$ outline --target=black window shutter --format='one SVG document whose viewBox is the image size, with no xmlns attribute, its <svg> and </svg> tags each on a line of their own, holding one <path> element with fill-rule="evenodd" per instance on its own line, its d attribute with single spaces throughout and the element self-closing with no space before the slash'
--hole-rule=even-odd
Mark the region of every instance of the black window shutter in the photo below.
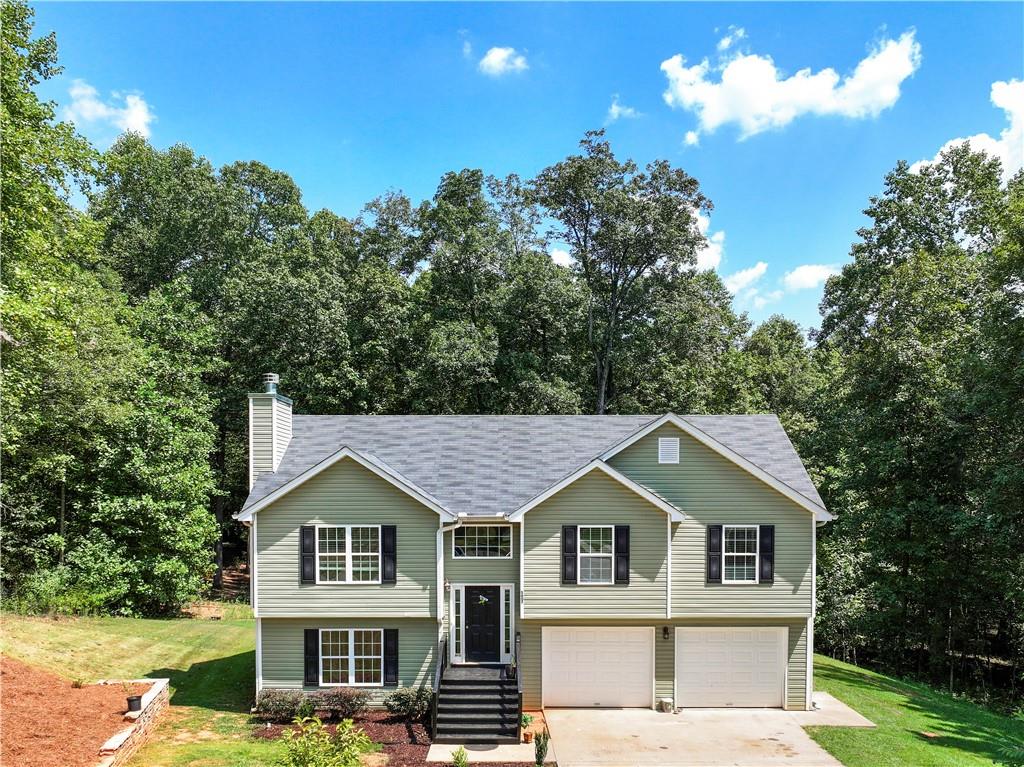
<svg viewBox="0 0 1024 767">
<path fill-rule="evenodd" d="M 396 552 L 397 548 L 396 539 L 396 525 L 383 525 L 381 529 L 382 574 L 382 583 L 387 584 L 395 584 L 397 571 L 396 564 Z"/>
<path fill-rule="evenodd" d="M 614 580 L 616 584 L 628 584 L 630 573 L 630 529 L 628 525 L 615 525 L 614 530 L 614 557 L 615 563 Z"/>
<path fill-rule="evenodd" d="M 316 530 L 315 526 L 301 526 L 300 531 L 301 546 L 300 553 L 300 571 L 302 583 L 315 583 L 316 579 L 315 566 L 316 534 Z"/>
<path fill-rule="evenodd" d="M 722 559 L 722 525 L 707 525 L 706 540 L 707 559 L 706 568 L 706 579 L 708 583 L 721 583 L 722 579 L 722 573 L 721 569 Z"/>
<path fill-rule="evenodd" d="M 319 629 L 304 629 L 304 679 L 303 684 L 306 686 L 319 686 Z"/>
<path fill-rule="evenodd" d="M 387 687 L 396 687 L 398 684 L 399 676 L 398 637 L 399 633 L 398 629 L 383 629 L 383 684 Z"/>
<path fill-rule="evenodd" d="M 577 583 L 577 526 L 569 525 L 562 526 L 562 556 L 561 579 L 564 584 L 573 584 Z"/>
<path fill-rule="evenodd" d="M 762 583 L 772 583 L 774 579 L 774 525 L 761 525 L 759 528 L 759 558 L 760 564 L 759 581 Z"/>
</svg>

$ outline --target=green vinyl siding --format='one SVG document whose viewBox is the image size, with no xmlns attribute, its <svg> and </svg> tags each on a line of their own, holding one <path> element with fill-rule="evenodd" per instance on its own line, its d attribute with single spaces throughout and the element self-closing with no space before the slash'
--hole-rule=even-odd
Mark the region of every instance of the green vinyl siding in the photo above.
<svg viewBox="0 0 1024 767">
<path fill-rule="evenodd" d="M 525 514 L 524 518 L 525 560 L 523 591 L 526 618 L 572 616 L 638 616 L 664 617 L 666 613 L 667 544 L 668 534 L 666 513 L 598 469 L 579 479 Z M 628 585 L 582 585 L 561 583 L 561 538 L 563 525 L 618 525 L 630 525 L 630 581 Z"/>
<path fill-rule="evenodd" d="M 273 471 L 274 458 L 273 447 L 273 418 L 274 398 L 269 395 L 250 395 L 249 399 L 251 411 L 250 437 L 251 441 L 251 479 L 254 483 L 259 475 Z"/>
<path fill-rule="evenodd" d="M 595 626 L 653 626 L 655 630 L 655 699 L 666 698 L 675 699 L 675 626 L 784 626 L 788 628 L 789 643 L 787 665 L 787 690 L 786 707 L 792 709 L 804 709 L 806 705 L 806 622 L 802 620 L 783 621 L 768 619 L 717 619 L 657 621 L 599 620 L 536 621 L 527 619 L 518 626 L 522 636 L 522 656 L 520 665 L 524 691 L 524 707 L 528 709 L 540 709 L 542 698 L 542 627 L 556 625 Z M 663 638 L 663 629 L 666 625 L 670 628 L 668 638 Z"/>
<path fill-rule="evenodd" d="M 810 615 L 812 599 L 813 515 L 749 473 L 671 424 L 666 424 L 614 456 L 609 462 L 625 475 L 658 493 L 680 508 L 687 517 L 686 521 L 673 525 L 672 564 L 672 615 L 682 617 L 704 614 L 714 615 L 787 616 Z M 773 584 L 740 585 L 706 584 L 706 527 L 712 524 L 771 524 L 775 526 L 775 575 Z M 678 464 L 658 464 L 658 440 L 662 437 L 678 437 L 680 441 L 680 460 Z"/>
<path fill-rule="evenodd" d="M 264 617 L 305 615 L 314 616 L 346 616 L 437 617 L 437 568 L 436 537 L 440 522 L 437 514 L 353 460 L 345 458 L 333 465 L 257 513 L 256 527 L 258 614 Z M 304 584 L 300 582 L 300 527 L 317 523 L 347 525 L 395 525 L 397 541 L 397 584 Z"/>
<path fill-rule="evenodd" d="M 263 688 L 296 689 L 318 689 L 304 687 L 304 629 L 351 628 L 397 629 L 399 633 L 399 686 L 433 685 L 434 659 L 437 643 L 437 625 L 435 620 L 407 619 L 360 620 L 336 618 L 311 618 L 304 619 L 261 618 Z M 378 705 L 394 688 L 372 687 L 359 687 L 369 693 L 372 704 Z"/>
</svg>

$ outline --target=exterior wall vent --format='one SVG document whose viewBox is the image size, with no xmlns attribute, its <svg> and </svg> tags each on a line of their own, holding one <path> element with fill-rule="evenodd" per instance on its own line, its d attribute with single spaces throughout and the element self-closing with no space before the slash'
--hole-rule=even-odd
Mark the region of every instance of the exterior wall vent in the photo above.
<svg viewBox="0 0 1024 767">
<path fill-rule="evenodd" d="M 659 438 L 658 443 L 658 460 L 660 464 L 679 464 L 679 438 Z"/>
</svg>

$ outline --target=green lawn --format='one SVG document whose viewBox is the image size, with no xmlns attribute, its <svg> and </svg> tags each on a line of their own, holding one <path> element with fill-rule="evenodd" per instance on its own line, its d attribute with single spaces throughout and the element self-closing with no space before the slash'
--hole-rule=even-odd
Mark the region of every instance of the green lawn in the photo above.
<svg viewBox="0 0 1024 767">
<path fill-rule="evenodd" d="M 74 679 L 170 677 L 172 708 L 162 719 L 156 737 L 134 758 L 133 767 L 258 767 L 273 764 L 280 751 L 277 744 L 251 740 L 247 714 L 253 695 L 254 657 L 254 625 L 248 607 L 224 605 L 222 620 L 181 619 L 169 620 L 140 620 L 120 618 L 45 619 L 3 615 L 0 636 L 0 652 Z M 1003 717 L 968 702 L 955 700 L 921 685 L 910 684 L 817 655 L 815 688 L 831 693 L 877 723 L 877 729 L 811 728 L 811 736 L 848 767 L 968 767 L 994 764 L 1000 746 L 1012 738 L 1024 742 L 1024 720 Z"/>
<path fill-rule="evenodd" d="M 958 700 L 923 685 L 905 682 L 822 656 L 815 656 L 815 688 L 828 692 L 851 706 L 876 724 L 877 729 L 831 728 L 807 728 L 814 739 L 848 767 L 969 767 L 998 764 L 999 747 L 1013 740 L 1024 742 L 1024 718 L 1010 719 L 969 702 Z"/>
</svg>

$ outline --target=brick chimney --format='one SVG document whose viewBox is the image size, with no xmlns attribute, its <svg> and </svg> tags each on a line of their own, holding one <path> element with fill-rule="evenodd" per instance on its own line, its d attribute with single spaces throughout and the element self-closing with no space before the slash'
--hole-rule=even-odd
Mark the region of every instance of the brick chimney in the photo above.
<svg viewBox="0 0 1024 767">
<path fill-rule="evenodd" d="M 249 394 L 249 484 L 250 490 L 260 475 L 275 472 L 291 438 L 292 416 L 292 400 L 278 393 L 279 376 L 274 373 L 264 373 L 262 377 L 263 391 Z"/>
</svg>

